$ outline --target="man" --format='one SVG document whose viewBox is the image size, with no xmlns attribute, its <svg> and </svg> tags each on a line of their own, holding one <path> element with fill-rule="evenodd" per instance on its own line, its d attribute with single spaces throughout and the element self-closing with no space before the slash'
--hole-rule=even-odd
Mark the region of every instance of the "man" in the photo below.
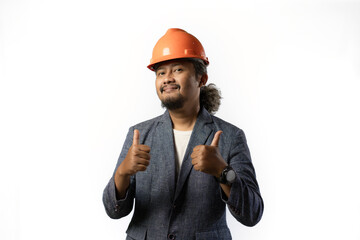
<svg viewBox="0 0 360 240">
<path fill-rule="evenodd" d="M 148 68 L 156 72 L 156 89 L 158 97 L 167 109 L 163 115 L 136 125 L 130 128 L 113 175 L 103 193 L 104 206 L 109 217 L 117 219 L 127 215 L 132 211 L 134 199 L 135 203 L 134 214 L 127 231 L 127 239 L 143 240 L 174 239 L 223 239 L 232 239 L 226 221 L 225 208 L 227 204 L 232 215 L 241 223 L 248 226 L 254 226 L 261 218 L 263 210 L 263 203 L 243 131 L 236 127 L 210 114 L 216 111 L 220 103 L 220 95 L 214 85 L 205 86 L 208 78 L 206 68 L 209 63 L 201 43 L 192 35 L 180 29 L 169 29 L 165 35 L 159 40 L 154 48 L 151 62 Z"/>
</svg>

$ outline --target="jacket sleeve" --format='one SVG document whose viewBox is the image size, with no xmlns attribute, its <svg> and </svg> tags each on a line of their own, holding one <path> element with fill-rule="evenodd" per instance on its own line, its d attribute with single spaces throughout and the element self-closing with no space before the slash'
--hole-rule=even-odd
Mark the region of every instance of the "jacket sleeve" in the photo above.
<svg viewBox="0 0 360 240">
<path fill-rule="evenodd" d="M 238 221 L 247 226 L 254 226 L 259 222 L 262 216 L 264 206 L 257 181 L 255 171 L 252 163 L 250 153 L 246 141 L 245 135 L 242 130 L 238 129 L 231 145 L 228 163 L 235 171 L 237 176 L 235 182 L 232 184 L 229 199 L 223 192 L 221 193 L 223 201 L 227 204 L 230 212 Z"/>
<path fill-rule="evenodd" d="M 130 213 L 133 207 L 133 203 L 135 195 L 135 178 L 133 175 L 130 179 L 130 184 L 127 190 L 126 195 L 124 199 L 117 199 L 116 194 L 116 189 L 114 179 L 115 171 L 125 158 L 130 147 L 131 147 L 133 136 L 133 128 L 130 128 L 128 133 L 120 155 L 113 174 L 103 192 L 103 202 L 106 212 L 109 217 L 114 219 L 118 219 L 127 215 Z"/>
</svg>

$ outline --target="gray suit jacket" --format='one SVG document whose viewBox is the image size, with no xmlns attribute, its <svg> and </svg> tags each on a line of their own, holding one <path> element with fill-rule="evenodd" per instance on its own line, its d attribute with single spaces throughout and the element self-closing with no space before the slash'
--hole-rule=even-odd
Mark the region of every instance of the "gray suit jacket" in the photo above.
<svg viewBox="0 0 360 240">
<path fill-rule="evenodd" d="M 208 113 L 205 109 L 201 109 L 190 139 L 178 177 L 176 178 L 175 156 L 172 125 L 168 110 L 163 115 L 136 125 L 130 128 L 114 172 L 124 159 L 132 143 L 134 129 L 138 129 L 140 133 L 140 143 L 150 146 L 151 150 L 150 164 L 146 171 L 138 173 L 131 178 L 131 182 L 125 198 L 120 200 L 116 199 L 116 191 L 113 176 L 103 192 L 103 202 L 108 216 L 115 219 L 128 215 L 133 210 L 133 203 L 135 198 L 135 208 L 133 216 L 127 231 L 127 239 L 145 240 L 174 239 L 178 240 L 201 239 L 219 239 L 226 240 L 232 238 L 226 222 L 225 208 L 227 204 L 232 215 L 241 223 L 248 226 L 254 226 L 261 218 L 263 210 L 263 201 L 261 197 L 245 136 L 242 130 Z M 230 196 L 228 199 L 213 176 L 193 169 L 190 156 L 194 147 L 203 144 L 210 145 L 214 135 L 220 129 L 223 133 L 220 138 L 219 149 L 222 156 L 232 168 L 236 171 L 237 177 L 231 188 Z"/>
</svg>

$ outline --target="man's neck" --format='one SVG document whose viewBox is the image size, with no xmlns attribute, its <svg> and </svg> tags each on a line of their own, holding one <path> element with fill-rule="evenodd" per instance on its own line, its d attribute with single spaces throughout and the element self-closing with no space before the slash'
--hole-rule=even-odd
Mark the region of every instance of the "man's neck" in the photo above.
<svg viewBox="0 0 360 240">
<path fill-rule="evenodd" d="M 192 108 L 186 108 L 188 109 L 183 108 L 175 110 L 169 110 L 170 115 L 173 125 L 173 129 L 175 129 L 181 131 L 191 131 L 193 128 L 196 122 L 198 114 L 200 110 L 200 106 L 198 105 Z"/>
</svg>

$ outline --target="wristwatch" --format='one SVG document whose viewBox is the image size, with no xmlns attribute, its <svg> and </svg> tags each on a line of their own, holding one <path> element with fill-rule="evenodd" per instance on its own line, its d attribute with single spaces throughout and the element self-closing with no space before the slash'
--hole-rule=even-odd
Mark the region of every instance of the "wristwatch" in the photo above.
<svg viewBox="0 0 360 240">
<path fill-rule="evenodd" d="M 224 184 L 230 185 L 234 182 L 236 178 L 236 174 L 232 167 L 228 166 L 221 172 L 220 178 L 217 178 L 218 182 Z"/>
</svg>

